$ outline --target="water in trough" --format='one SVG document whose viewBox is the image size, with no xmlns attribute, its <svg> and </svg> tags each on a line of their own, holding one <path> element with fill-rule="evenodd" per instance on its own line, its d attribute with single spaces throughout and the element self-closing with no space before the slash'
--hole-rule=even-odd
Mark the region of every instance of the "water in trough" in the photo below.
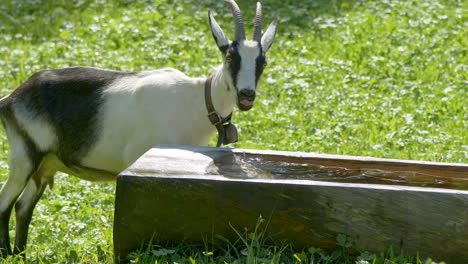
<svg viewBox="0 0 468 264">
<path fill-rule="evenodd" d="M 426 174 L 409 171 L 387 171 L 375 169 L 350 169 L 339 167 L 328 167 L 306 163 L 301 163 L 266 160 L 258 157 L 240 156 L 235 155 L 233 160 L 229 162 L 223 162 L 218 165 L 221 174 L 227 177 L 235 178 L 264 179 L 289 179 L 327 181 L 336 182 L 359 183 L 373 184 L 398 185 L 458 189 L 468 190 L 468 180 Z"/>
</svg>

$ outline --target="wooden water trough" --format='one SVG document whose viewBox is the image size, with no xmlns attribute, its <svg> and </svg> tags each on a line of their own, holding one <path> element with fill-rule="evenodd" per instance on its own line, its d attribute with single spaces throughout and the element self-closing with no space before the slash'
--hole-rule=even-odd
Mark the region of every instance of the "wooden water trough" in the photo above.
<svg viewBox="0 0 468 264">
<path fill-rule="evenodd" d="M 123 261 L 129 253 L 151 240 L 156 243 L 177 242 L 217 242 L 217 234 L 234 242 L 238 237 L 232 228 L 242 231 L 246 229 L 253 230 L 260 215 L 268 222 L 267 233 L 276 234 L 275 239 L 289 241 L 298 249 L 313 246 L 327 249 L 336 247 L 337 234 L 345 234 L 353 243 L 353 249 L 374 252 L 385 252 L 392 244 L 395 250 L 450 263 L 468 263 L 468 164 L 456 164 L 384 159 L 305 153 L 162 145 L 151 149 L 130 167 L 119 175 L 117 183 L 114 228 L 114 248 L 116 257 Z"/>
</svg>

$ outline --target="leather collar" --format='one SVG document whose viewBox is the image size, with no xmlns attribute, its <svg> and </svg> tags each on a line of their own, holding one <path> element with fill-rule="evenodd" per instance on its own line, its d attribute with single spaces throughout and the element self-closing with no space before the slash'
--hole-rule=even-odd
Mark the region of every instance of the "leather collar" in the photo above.
<svg viewBox="0 0 468 264">
<path fill-rule="evenodd" d="M 231 123 L 232 113 L 225 117 L 220 116 L 217 111 L 216 111 L 212 102 L 211 93 L 211 86 L 213 75 L 207 78 L 205 85 L 205 103 L 208 114 L 208 118 L 210 121 L 216 128 L 218 132 L 218 136 L 217 147 L 219 147 L 223 144 L 233 143 L 237 141 L 237 131 L 235 139 L 231 138 L 230 136 L 226 134 L 227 127 L 230 131 L 233 124 Z M 235 126 L 234 129 L 235 131 Z"/>
</svg>

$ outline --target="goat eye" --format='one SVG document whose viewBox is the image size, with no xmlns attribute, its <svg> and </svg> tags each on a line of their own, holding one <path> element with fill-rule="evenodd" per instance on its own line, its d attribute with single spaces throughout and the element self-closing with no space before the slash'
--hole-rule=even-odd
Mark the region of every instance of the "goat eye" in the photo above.
<svg viewBox="0 0 468 264">
<path fill-rule="evenodd" d="M 231 63 L 233 60 L 231 56 L 227 56 L 229 57 L 226 57 L 226 61 L 227 63 Z"/>
</svg>

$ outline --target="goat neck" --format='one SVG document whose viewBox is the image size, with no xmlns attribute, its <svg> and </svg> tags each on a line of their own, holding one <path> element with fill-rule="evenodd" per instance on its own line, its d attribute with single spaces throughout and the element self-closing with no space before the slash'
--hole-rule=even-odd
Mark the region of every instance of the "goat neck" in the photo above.
<svg viewBox="0 0 468 264">
<path fill-rule="evenodd" d="M 213 105 L 216 111 L 220 116 L 225 117 L 232 113 L 234 107 L 236 103 L 236 91 L 228 85 L 227 76 L 229 75 L 224 72 L 226 71 L 222 65 L 214 73 L 212 78 L 211 87 L 211 94 Z"/>
</svg>

